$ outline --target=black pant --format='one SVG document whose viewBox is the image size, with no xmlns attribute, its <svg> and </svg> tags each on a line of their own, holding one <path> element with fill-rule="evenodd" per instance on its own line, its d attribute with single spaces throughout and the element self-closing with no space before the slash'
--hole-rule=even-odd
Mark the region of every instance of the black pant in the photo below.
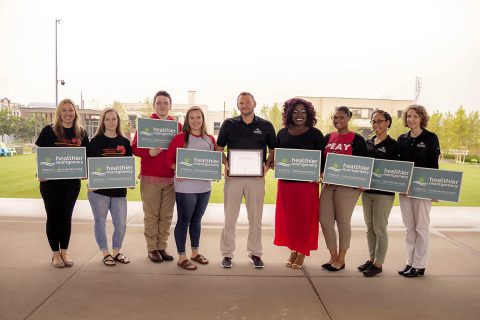
<svg viewBox="0 0 480 320">
<path fill-rule="evenodd" d="M 59 251 L 59 249 L 68 249 L 71 232 L 71 220 L 74 207 L 81 188 L 81 184 L 79 179 L 73 179 L 71 180 L 53 180 L 42 182 L 40 182 L 40 192 L 43 199 L 47 215 L 46 230 L 47 237 L 52 251 Z"/>
</svg>

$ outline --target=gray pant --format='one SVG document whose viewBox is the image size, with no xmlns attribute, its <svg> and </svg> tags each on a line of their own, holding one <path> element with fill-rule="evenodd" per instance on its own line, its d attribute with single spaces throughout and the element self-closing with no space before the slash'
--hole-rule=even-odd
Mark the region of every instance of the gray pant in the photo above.
<svg viewBox="0 0 480 320">
<path fill-rule="evenodd" d="M 223 256 L 233 258 L 236 247 L 235 243 L 236 233 L 236 225 L 239 215 L 240 208 L 243 197 L 245 197 L 245 203 L 248 215 L 249 227 L 247 247 L 247 251 L 249 256 L 253 255 L 258 256 L 262 256 L 262 219 L 265 189 L 265 179 L 262 177 L 229 177 L 225 179 L 224 190 L 224 208 L 225 222 L 221 237 L 220 248 Z"/>
<path fill-rule="evenodd" d="M 362 193 L 363 212 L 367 229 L 367 239 L 370 257 L 371 261 L 377 261 L 383 265 L 388 247 L 388 237 L 387 230 L 388 220 L 393 204 L 395 196 L 393 195 L 386 195 L 370 193 Z"/>
</svg>

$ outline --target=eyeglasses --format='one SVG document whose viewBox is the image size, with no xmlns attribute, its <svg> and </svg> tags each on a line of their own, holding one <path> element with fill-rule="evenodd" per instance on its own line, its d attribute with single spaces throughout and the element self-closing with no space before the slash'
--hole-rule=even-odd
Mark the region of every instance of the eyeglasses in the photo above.
<svg viewBox="0 0 480 320">
<path fill-rule="evenodd" d="M 342 121 L 346 119 L 346 117 L 344 116 L 333 116 L 332 115 L 331 120 L 338 120 Z"/>
<path fill-rule="evenodd" d="M 370 123 L 372 125 L 380 124 L 386 121 L 387 120 L 382 120 L 374 121 L 376 120 L 371 120 Z"/>
</svg>

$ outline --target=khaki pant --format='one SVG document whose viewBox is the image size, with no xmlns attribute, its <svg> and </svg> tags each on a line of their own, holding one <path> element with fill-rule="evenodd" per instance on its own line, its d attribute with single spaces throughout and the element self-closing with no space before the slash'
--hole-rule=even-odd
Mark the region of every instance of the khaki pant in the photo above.
<svg viewBox="0 0 480 320">
<path fill-rule="evenodd" d="M 159 185 L 146 182 L 141 179 L 140 184 L 140 191 L 143 204 L 144 218 L 144 233 L 148 251 L 159 250 L 163 250 L 167 248 L 167 242 L 170 232 L 170 228 L 173 215 L 173 210 L 175 202 L 175 192 L 173 184 L 169 185 Z"/>
<path fill-rule="evenodd" d="M 262 177 L 230 177 L 225 179 L 224 192 L 224 206 L 225 222 L 221 237 L 220 248 L 223 256 L 233 258 L 236 247 L 235 243 L 236 233 L 236 225 L 239 215 L 242 198 L 245 197 L 245 202 L 248 215 L 249 227 L 247 247 L 247 251 L 249 256 L 253 255 L 258 256 L 262 256 L 262 219 L 265 189 L 265 179 Z"/>
<path fill-rule="evenodd" d="M 393 195 L 388 195 L 369 193 L 362 193 L 363 212 L 367 229 L 367 239 L 370 257 L 371 261 L 377 261 L 383 265 L 388 247 L 388 237 L 387 230 L 388 220 L 393 204 L 395 196 Z"/>
<path fill-rule="evenodd" d="M 335 221 L 337 225 L 339 236 L 339 240 L 338 249 L 345 250 L 350 247 L 351 233 L 351 219 L 355 205 L 361 192 L 360 190 L 355 188 L 335 185 L 324 185 L 321 192 L 320 199 L 320 221 L 327 248 L 333 250 L 337 250 L 337 239 L 335 229 Z"/>
</svg>

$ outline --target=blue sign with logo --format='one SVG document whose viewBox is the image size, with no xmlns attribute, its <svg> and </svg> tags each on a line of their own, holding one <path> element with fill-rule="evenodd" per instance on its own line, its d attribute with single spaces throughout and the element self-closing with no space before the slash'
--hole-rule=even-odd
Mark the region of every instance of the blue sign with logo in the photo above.
<svg viewBox="0 0 480 320">
<path fill-rule="evenodd" d="M 370 189 L 398 193 L 407 193 L 410 183 L 414 163 L 412 162 L 397 161 L 380 159 L 374 159 L 374 164 Z"/>
<path fill-rule="evenodd" d="M 137 121 L 137 144 L 139 148 L 154 148 L 159 147 L 164 148 L 168 148 L 169 145 L 174 136 L 178 133 L 178 122 L 169 120 L 138 118 Z"/>
<path fill-rule="evenodd" d="M 327 184 L 333 184 L 354 187 L 361 187 L 369 189 L 371 180 L 374 158 L 345 155 L 340 154 L 328 153 L 327 155 L 324 173 L 323 182 Z"/>
<path fill-rule="evenodd" d="M 176 158 L 176 171 L 175 173 L 177 178 L 183 178 L 203 180 L 221 180 L 222 152 L 218 151 L 197 150 L 193 149 L 178 148 Z"/>
<path fill-rule="evenodd" d="M 90 189 L 101 189 L 120 188 L 135 187 L 135 162 L 134 157 L 92 157 L 88 158 L 88 184 Z"/>
<path fill-rule="evenodd" d="M 68 179 L 83 178 L 87 178 L 86 161 L 86 147 L 39 147 L 37 150 L 37 178 L 43 180 L 51 180 Z"/>
<path fill-rule="evenodd" d="M 311 181 L 317 181 L 320 179 L 321 159 L 321 151 L 319 150 L 291 149 L 281 148 L 275 148 L 275 178 L 279 179 L 288 180 Z"/>
<path fill-rule="evenodd" d="M 412 180 L 409 195 L 409 197 L 439 200 L 453 202 L 459 202 L 460 193 L 463 174 L 462 172 L 426 168 L 414 167 L 412 176 Z"/>
</svg>

